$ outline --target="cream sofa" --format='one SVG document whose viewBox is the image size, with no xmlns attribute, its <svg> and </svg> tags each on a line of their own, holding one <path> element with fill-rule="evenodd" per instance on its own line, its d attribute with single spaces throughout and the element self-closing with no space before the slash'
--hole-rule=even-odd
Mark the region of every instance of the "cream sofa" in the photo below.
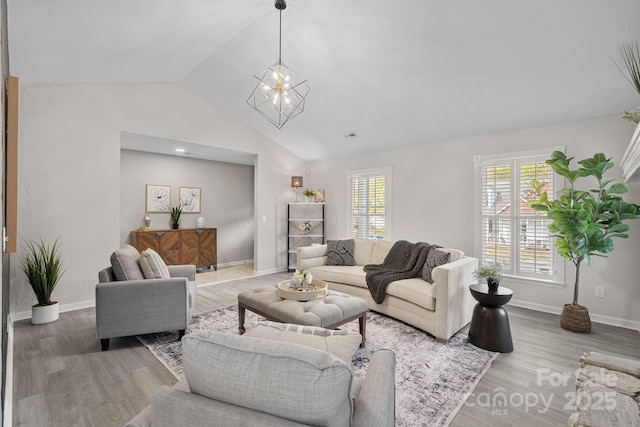
<svg viewBox="0 0 640 427">
<path fill-rule="evenodd" d="M 451 253 L 451 261 L 434 268 L 432 272 L 433 284 L 419 278 L 413 278 L 394 281 L 387 287 L 387 296 L 381 304 L 377 304 L 372 298 L 366 283 L 366 274 L 362 268 L 369 264 L 382 264 L 394 243 L 386 240 L 355 239 L 354 259 L 356 266 L 343 266 L 327 265 L 327 245 L 316 245 L 297 248 L 297 268 L 309 270 L 314 278 L 326 281 L 330 289 L 346 293 L 366 300 L 371 310 L 385 314 L 412 325 L 433 335 L 440 341 L 445 341 L 470 322 L 475 303 L 468 288 L 472 281 L 472 272 L 478 268 L 478 259 L 466 256 L 461 251 L 453 249 L 439 249 Z"/>
</svg>

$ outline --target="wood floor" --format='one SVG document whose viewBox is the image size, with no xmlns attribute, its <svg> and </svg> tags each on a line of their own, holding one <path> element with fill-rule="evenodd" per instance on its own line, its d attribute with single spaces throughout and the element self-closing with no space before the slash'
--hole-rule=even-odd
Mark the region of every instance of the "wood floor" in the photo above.
<svg viewBox="0 0 640 427">
<path fill-rule="evenodd" d="M 61 314 L 59 320 L 51 324 L 35 326 L 26 321 L 16 322 L 14 326 L 13 411 L 13 426 L 58 426 L 62 427 L 85 426 L 122 426 L 149 403 L 152 393 L 162 385 L 176 383 L 175 379 L 135 337 L 112 339 L 109 352 L 102 352 L 95 336 L 95 309 L 85 309 Z M 640 359 L 640 335 L 637 331 L 596 324 L 589 335 L 574 334 L 560 329 L 558 316 L 507 306 L 510 319 L 515 351 L 498 357 L 453 421 L 451 426 L 565 426 L 571 412 L 570 407 L 578 359 L 583 352 L 596 351 Z M 200 312 L 236 303 L 237 292 L 282 280 L 290 274 L 283 274 L 252 279 L 253 284 L 229 282 L 199 287 L 196 311 Z"/>
</svg>

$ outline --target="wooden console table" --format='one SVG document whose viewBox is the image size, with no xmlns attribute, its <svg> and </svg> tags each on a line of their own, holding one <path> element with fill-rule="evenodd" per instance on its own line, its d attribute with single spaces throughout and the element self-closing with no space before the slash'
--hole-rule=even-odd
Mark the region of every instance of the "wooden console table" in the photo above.
<svg viewBox="0 0 640 427">
<path fill-rule="evenodd" d="M 143 229 L 131 231 L 131 245 L 140 251 L 150 248 L 156 251 L 163 259 L 167 265 L 192 264 L 198 266 L 205 266 L 212 267 L 217 271 L 217 228 L 200 228 L 198 229 Z"/>
</svg>

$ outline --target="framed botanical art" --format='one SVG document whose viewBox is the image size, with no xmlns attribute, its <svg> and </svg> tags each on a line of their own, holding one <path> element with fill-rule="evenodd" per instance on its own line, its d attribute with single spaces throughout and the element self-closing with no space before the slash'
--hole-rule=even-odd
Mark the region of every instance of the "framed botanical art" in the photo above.
<svg viewBox="0 0 640 427">
<path fill-rule="evenodd" d="M 180 204 L 183 213 L 201 213 L 201 189 L 197 187 L 179 187 L 179 196 Z"/>
<path fill-rule="evenodd" d="M 170 212 L 171 206 L 171 186 L 167 185 L 146 184 L 146 212 L 153 213 L 166 213 Z"/>
</svg>

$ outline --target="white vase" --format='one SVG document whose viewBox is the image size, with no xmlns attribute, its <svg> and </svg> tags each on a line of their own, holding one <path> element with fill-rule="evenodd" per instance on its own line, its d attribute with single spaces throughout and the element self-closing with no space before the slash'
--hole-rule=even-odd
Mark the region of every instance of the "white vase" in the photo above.
<svg viewBox="0 0 640 427">
<path fill-rule="evenodd" d="M 42 306 L 36 305 L 32 306 L 32 318 L 31 323 L 35 325 L 49 323 L 54 321 L 59 318 L 59 302 L 54 303 L 49 305 Z"/>
<path fill-rule="evenodd" d="M 204 228 L 206 224 L 206 220 L 202 217 L 199 217 L 196 222 L 196 227 L 199 228 Z"/>
<path fill-rule="evenodd" d="M 310 285 L 312 282 L 313 278 L 311 273 L 308 273 L 306 277 L 305 278 L 305 284 Z"/>
<path fill-rule="evenodd" d="M 143 228 L 146 229 L 150 228 L 150 225 L 151 219 L 148 213 L 146 213 L 145 216 L 142 221 L 143 223 Z"/>
</svg>

